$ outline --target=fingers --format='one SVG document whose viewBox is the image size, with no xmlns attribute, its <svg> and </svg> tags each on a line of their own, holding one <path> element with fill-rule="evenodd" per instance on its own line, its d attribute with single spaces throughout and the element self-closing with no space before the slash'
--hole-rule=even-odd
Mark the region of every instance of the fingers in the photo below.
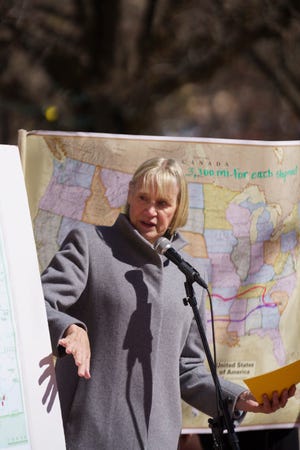
<svg viewBox="0 0 300 450">
<path fill-rule="evenodd" d="M 273 392 L 272 399 L 268 399 L 270 398 L 266 395 L 267 394 L 263 395 L 263 402 L 261 406 L 262 408 L 262 412 L 266 414 L 269 414 L 274 412 L 278 409 L 280 408 L 280 404 L 278 395 L 277 391 L 275 392 Z"/>
<path fill-rule="evenodd" d="M 261 412 L 265 414 L 269 414 L 273 412 L 271 402 L 268 396 L 264 394 L 263 397 L 263 402 L 259 407 L 260 411 L 258 412 Z"/>
<path fill-rule="evenodd" d="M 75 363 L 78 368 L 78 376 L 88 379 L 90 378 L 90 354 L 81 353 L 78 355 L 77 356 L 77 352 L 74 356 Z"/>
<path fill-rule="evenodd" d="M 288 389 L 284 389 L 281 394 L 280 397 L 279 401 L 280 403 L 280 407 L 285 407 L 289 399 L 290 398 L 294 396 L 296 392 L 296 387 L 297 386 L 293 385 Z"/>
<path fill-rule="evenodd" d="M 289 398 L 295 395 L 296 390 L 296 386 L 292 385 L 289 389 L 285 389 L 281 392 L 280 397 L 277 391 L 274 391 L 270 400 L 266 394 L 263 397 L 263 402 L 261 406 L 262 411 L 261 412 L 268 414 L 276 411 L 281 408 L 285 407 L 287 403 Z"/>
<path fill-rule="evenodd" d="M 291 386 L 288 390 L 288 397 L 290 398 L 294 396 L 296 392 L 296 386 L 295 384 Z"/>
<path fill-rule="evenodd" d="M 66 354 L 72 354 L 76 365 L 78 368 L 78 376 L 88 379 L 90 378 L 90 346 L 88 336 L 86 331 L 82 328 L 76 325 L 72 325 L 66 330 L 65 337 L 59 340 L 59 345 L 62 345 L 65 349 Z"/>
<path fill-rule="evenodd" d="M 238 399 L 236 404 L 236 408 L 245 411 L 257 413 L 270 414 L 276 411 L 281 408 L 285 407 L 290 397 L 294 396 L 296 391 L 296 386 L 292 385 L 289 389 L 284 389 L 279 396 L 278 391 L 274 391 L 270 399 L 267 394 L 263 394 L 262 403 L 256 402 L 253 396 L 250 392 L 246 392 L 242 393 Z"/>
<path fill-rule="evenodd" d="M 279 399 L 279 403 L 281 408 L 285 407 L 287 403 L 289 398 L 289 394 L 287 389 L 286 389 L 284 390 L 283 390 L 281 394 Z"/>
</svg>

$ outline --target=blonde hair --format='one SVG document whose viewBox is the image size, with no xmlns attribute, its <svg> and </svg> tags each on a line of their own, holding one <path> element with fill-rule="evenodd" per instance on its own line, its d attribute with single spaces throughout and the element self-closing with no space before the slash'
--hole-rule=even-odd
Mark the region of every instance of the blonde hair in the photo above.
<svg viewBox="0 0 300 450">
<path fill-rule="evenodd" d="M 187 183 L 181 165 L 176 160 L 157 157 L 147 160 L 138 167 L 133 175 L 130 185 L 130 189 L 134 188 L 138 182 L 142 182 L 142 186 L 147 189 L 155 187 L 159 195 L 164 195 L 169 186 L 175 181 L 179 189 L 177 201 L 177 207 L 169 229 L 170 237 L 175 233 L 177 229 L 182 227 L 186 224 L 188 215 L 188 204 L 189 204 Z M 129 215 L 129 205 L 127 201 L 125 208 L 125 213 Z"/>
</svg>

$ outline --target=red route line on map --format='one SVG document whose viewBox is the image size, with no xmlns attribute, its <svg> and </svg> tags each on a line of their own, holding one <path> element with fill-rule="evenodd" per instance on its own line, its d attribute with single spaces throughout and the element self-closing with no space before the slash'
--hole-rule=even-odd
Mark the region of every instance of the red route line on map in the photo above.
<svg viewBox="0 0 300 450">
<path fill-rule="evenodd" d="M 212 298 L 217 298 L 225 302 L 231 301 L 232 300 L 237 299 L 254 290 L 261 288 L 262 290 L 261 301 L 262 299 L 262 304 L 257 306 L 248 312 L 243 318 L 239 319 L 221 319 L 215 318 L 214 321 L 215 322 L 219 321 L 224 322 L 242 322 L 246 320 L 249 316 L 257 310 L 262 308 L 269 307 L 273 308 L 277 306 L 276 303 L 267 302 L 265 301 L 266 287 L 261 285 L 256 285 L 241 292 L 237 295 L 230 297 L 226 298 L 218 294 L 212 294 Z"/>
</svg>

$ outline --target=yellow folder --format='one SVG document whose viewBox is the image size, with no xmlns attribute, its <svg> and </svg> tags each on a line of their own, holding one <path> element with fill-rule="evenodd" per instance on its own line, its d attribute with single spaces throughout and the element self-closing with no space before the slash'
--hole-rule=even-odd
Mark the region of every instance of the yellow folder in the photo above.
<svg viewBox="0 0 300 450">
<path fill-rule="evenodd" d="M 272 393 L 276 391 L 280 394 L 284 388 L 288 388 L 292 385 L 300 382 L 300 360 L 290 364 L 273 371 L 266 373 L 262 375 L 249 378 L 244 380 L 245 383 L 254 396 L 258 402 L 262 402 L 262 395 L 266 394 L 270 397 L 272 397 Z"/>
</svg>

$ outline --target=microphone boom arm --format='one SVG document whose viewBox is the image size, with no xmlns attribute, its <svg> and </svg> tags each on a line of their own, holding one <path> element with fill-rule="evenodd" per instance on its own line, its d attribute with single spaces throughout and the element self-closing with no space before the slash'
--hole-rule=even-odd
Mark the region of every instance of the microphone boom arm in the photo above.
<svg viewBox="0 0 300 450">
<path fill-rule="evenodd" d="M 184 273 L 188 280 L 198 283 L 202 287 L 207 290 L 208 288 L 207 284 L 202 278 L 197 270 L 181 257 L 181 256 L 171 245 L 170 241 L 166 237 L 161 237 L 156 241 L 154 245 L 154 249 L 160 254 L 164 255 L 176 265 L 182 273 Z"/>
<path fill-rule="evenodd" d="M 188 280 L 192 281 L 190 282 L 195 282 L 205 289 L 209 288 L 208 287 L 204 280 L 202 278 L 197 270 L 186 261 L 182 259 L 181 263 L 178 264 L 178 267 L 182 273 L 184 273 Z"/>
</svg>

